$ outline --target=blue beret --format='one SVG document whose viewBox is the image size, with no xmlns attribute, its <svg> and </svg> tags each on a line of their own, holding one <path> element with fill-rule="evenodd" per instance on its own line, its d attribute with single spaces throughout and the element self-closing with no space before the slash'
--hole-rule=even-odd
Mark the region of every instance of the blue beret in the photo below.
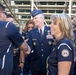
<svg viewBox="0 0 76 75">
<path fill-rule="evenodd" d="M 44 13 L 40 10 L 34 10 L 30 12 L 31 16 L 34 17 L 39 14 L 43 14 Z"/>
</svg>

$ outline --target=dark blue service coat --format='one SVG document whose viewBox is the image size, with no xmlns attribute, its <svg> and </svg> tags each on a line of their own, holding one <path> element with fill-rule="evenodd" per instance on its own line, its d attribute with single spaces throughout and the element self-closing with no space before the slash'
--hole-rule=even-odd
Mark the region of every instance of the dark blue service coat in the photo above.
<svg viewBox="0 0 76 75">
<path fill-rule="evenodd" d="M 39 71 L 44 72 L 46 72 L 46 60 L 51 51 L 52 43 L 53 41 L 51 37 L 48 37 L 48 36 L 50 29 L 49 27 L 45 26 L 44 33 L 42 37 L 42 38 L 41 40 L 40 34 L 38 28 L 36 28 L 30 31 L 29 34 L 29 38 L 28 43 L 31 49 L 31 70 Z"/>
</svg>

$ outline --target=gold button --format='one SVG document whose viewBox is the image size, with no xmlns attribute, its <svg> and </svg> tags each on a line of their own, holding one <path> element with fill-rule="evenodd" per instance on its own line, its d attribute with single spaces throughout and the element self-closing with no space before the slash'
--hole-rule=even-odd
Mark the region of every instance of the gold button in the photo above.
<svg viewBox="0 0 76 75">
<path fill-rule="evenodd" d="M 41 45 L 43 45 L 42 43 Z"/>
<path fill-rule="evenodd" d="M 43 51 L 43 49 L 40 50 Z"/>
<path fill-rule="evenodd" d="M 41 56 L 43 57 L 45 55 L 42 54 Z"/>
</svg>

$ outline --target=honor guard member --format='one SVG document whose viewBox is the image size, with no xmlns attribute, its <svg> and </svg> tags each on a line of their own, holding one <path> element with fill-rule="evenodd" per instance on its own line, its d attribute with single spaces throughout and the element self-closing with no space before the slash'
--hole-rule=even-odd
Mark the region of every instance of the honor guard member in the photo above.
<svg viewBox="0 0 76 75">
<path fill-rule="evenodd" d="M 31 65 L 31 75 L 46 75 L 46 60 L 48 56 L 51 52 L 52 40 L 53 42 L 52 37 L 50 34 L 50 27 L 49 27 L 45 25 L 44 24 L 44 16 L 41 10 L 33 10 L 35 11 L 31 11 L 31 15 L 33 18 L 34 22 L 36 26 L 36 28 L 35 28 L 29 32 L 29 36 L 28 43 L 31 49 L 31 63 L 30 61 Z"/>
<path fill-rule="evenodd" d="M 74 72 L 74 48 L 73 44 L 74 40 L 74 36 L 73 33 L 71 20 L 69 16 L 65 14 L 55 14 L 51 16 L 51 21 L 52 21 L 50 25 L 51 29 L 51 35 L 53 35 L 55 37 L 53 45 L 53 48 L 51 53 L 48 58 L 48 70 L 47 75 L 74 75 L 73 72 L 74 74 L 73 70 Z"/>
</svg>

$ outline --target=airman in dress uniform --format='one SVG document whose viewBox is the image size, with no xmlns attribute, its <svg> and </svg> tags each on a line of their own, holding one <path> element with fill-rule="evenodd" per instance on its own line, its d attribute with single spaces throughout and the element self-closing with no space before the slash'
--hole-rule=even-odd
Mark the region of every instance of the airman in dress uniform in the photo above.
<svg viewBox="0 0 76 75">
<path fill-rule="evenodd" d="M 50 28 L 49 27 L 44 25 L 44 16 L 41 10 L 33 10 L 35 11 L 31 11 L 31 14 L 34 20 L 34 22 L 37 28 L 35 28 L 29 32 L 29 38 L 28 43 L 31 49 L 31 63 L 30 61 L 31 65 L 31 75 L 46 75 L 46 60 L 48 56 L 51 52 L 52 42 L 53 42 L 52 37 L 50 33 Z"/>
</svg>

